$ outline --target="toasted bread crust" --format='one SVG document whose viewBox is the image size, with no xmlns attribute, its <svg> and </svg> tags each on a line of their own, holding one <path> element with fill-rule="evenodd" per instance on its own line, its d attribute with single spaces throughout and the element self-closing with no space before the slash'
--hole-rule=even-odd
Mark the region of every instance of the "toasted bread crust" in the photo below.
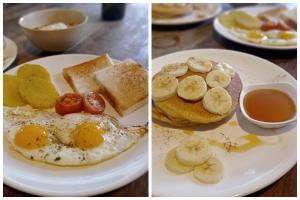
<svg viewBox="0 0 300 200">
<path fill-rule="evenodd" d="M 145 99 L 148 95 L 148 80 L 147 71 L 139 64 L 131 60 L 126 60 L 126 61 L 116 64 L 112 67 L 109 67 L 96 73 L 96 79 L 99 84 L 105 89 L 102 93 L 110 102 L 120 115 L 125 115 L 129 110 L 133 111 L 146 103 Z"/>
<path fill-rule="evenodd" d="M 95 72 L 105 68 L 113 65 L 113 63 L 111 59 L 108 54 L 103 54 L 96 58 L 80 64 L 68 67 L 63 69 L 63 75 L 65 79 L 69 84 L 75 92 L 82 94 L 86 92 L 98 90 L 100 88 L 94 80 L 94 74 Z"/>
</svg>

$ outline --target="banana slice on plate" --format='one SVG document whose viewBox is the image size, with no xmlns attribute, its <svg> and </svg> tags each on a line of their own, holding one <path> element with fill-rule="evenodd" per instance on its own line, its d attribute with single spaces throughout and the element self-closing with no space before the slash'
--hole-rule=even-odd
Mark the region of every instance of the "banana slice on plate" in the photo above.
<svg viewBox="0 0 300 200">
<path fill-rule="evenodd" d="M 226 63 L 219 63 L 216 65 L 216 69 L 223 71 L 227 74 L 231 76 L 229 77 L 233 77 L 235 74 L 235 69 L 234 71 L 233 67 Z"/>
<path fill-rule="evenodd" d="M 203 99 L 203 105 L 206 110 L 212 113 L 221 115 L 226 113 L 230 110 L 232 105 L 232 101 L 231 97 L 227 91 L 224 88 L 220 87 L 216 87 L 209 90 L 208 90 Z"/>
<path fill-rule="evenodd" d="M 190 70 L 194 72 L 198 72 L 205 73 L 211 71 L 211 70 L 213 67 L 213 63 L 210 61 L 209 60 L 197 57 L 190 57 L 187 61 L 188 66 Z"/>
<path fill-rule="evenodd" d="M 225 88 L 230 84 L 231 80 L 231 79 L 230 75 L 229 75 L 223 71 L 219 70 L 214 70 L 210 72 L 209 72 L 206 77 L 206 82 L 210 87 L 214 88 L 219 86 Z"/>
<path fill-rule="evenodd" d="M 176 77 L 182 76 L 186 73 L 188 69 L 188 65 L 185 63 L 175 63 L 171 64 L 168 64 L 163 67 L 161 71 L 164 72 L 174 75 Z"/>
<path fill-rule="evenodd" d="M 165 160 L 165 167 L 170 171 L 176 174 L 182 174 L 187 173 L 192 171 L 194 167 L 192 166 L 188 166 L 183 164 L 177 160 L 176 155 L 176 148 L 174 148 L 168 152 L 166 157 Z"/>
<path fill-rule="evenodd" d="M 223 166 L 219 159 L 215 158 L 217 157 L 211 156 L 207 161 L 200 165 L 195 167 L 193 173 L 194 177 L 201 182 L 209 184 L 213 184 L 219 182 L 223 177 Z"/>
<path fill-rule="evenodd" d="M 162 101 L 167 99 L 175 94 L 176 94 L 176 92 L 178 84 L 178 80 L 173 75 L 166 73 L 160 73 L 156 75 L 155 75 L 152 81 L 152 97 L 154 101 Z"/>
<path fill-rule="evenodd" d="M 178 86 L 177 91 L 178 96 L 186 100 L 195 101 L 200 100 L 205 94 L 207 90 L 207 86 L 205 81 L 203 77 L 196 75 L 191 75 L 193 76 L 189 76 L 184 79 L 180 81 Z"/>
<path fill-rule="evenodd" d="M 212 154 L 207 140 L 201 137 L 189 137 L 188 139 L 184 140 L 182 144 L 176 148 L 176 157 L 178 161 L 185 165 L 192 166 L 199 165 L 205 162 Z"/>
</svg>

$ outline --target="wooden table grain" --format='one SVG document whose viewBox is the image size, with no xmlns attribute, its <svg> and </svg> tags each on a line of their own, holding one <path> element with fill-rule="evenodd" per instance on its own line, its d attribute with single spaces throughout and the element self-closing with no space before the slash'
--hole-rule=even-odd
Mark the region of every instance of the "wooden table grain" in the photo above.
<svg viewBox="0 0 300 200">
<path fill-rule="evenodd" d="M 229 41 L 222 37 L 213 30 L 212 20 L 204 23 L 185 26 L 174 27 L 152 26 L 152 58 L 154 58 L 171 53 L 184 50 L 205 48 L 222 49 L 229 49 L 249 53 L 266 59 L 278 65 L 289 73 L 295 78 L 297 78 L 297 51 L 270 51 L 253 48 L 249 48 Z M 265 188 L 249 196 L 297 196 L 297 169 L 296 164 L 292 169 L 276 182 Z M 244 5 L 241 4 L 223 4 L 223 9 L 225 10 Z"/>
<path fill-rule="evenodd" d="M 15 41 L 18 47 L 18 56 L 16 60 L 9 69 L 28 61 L 38 58 L 53 55 L 42 51 L 33 46 L 23 33 L 21 29 L 18 25 L 18 19 L 22 16 L 33 11 L 37 11 L 42 9 L 55 8 L 71 8 L 80 10 L 89 16 L 88 26 L 88 33 L 84 39 L 80 44 L 73 48 L 62 53 L 64 54 L 73 53 L 79 53 L 99 55 L 106 52 L 113 58 L 121 60 L 129 58 L 133 59 L 142 64 L 148 69 L 148 4 L 127 4 L 125 17 L 121 20 L 117 21 L 105 21 L 101 20 L 101 4 L 70 4 L 66 3 L 64 4 L 5 4 L 3 9 L 4 15 L 3 21 L 4 31 L 4 35 Z M 148 196 L 148 172 L 128 185 L 113 191 L 99 196 Z M 3 192 L 4 196 L 16 197 L 25 196 L 32 196 L 31 194 L 27 194 L 14 189 L 4 184 Z"/>
</svg>

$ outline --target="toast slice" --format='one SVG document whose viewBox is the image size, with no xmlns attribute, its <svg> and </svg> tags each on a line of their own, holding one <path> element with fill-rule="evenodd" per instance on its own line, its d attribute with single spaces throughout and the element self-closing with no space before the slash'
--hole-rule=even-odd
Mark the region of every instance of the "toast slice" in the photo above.
<svg viewBox="0 0 300 200">
<path fill-rule="evenodd" d="M 68 67 L 63 69 L 63 75 L 65 79 L 71 87 L 76 93 L 83 94 L 87 92 L 101 90 L 101 89 L 97 83 L 94 78 L 96 72 L 103 69 L 108 67 L 113 66 L 113 62 L 109 56 L 108 54 L 103 54 L 96 58 L 80 64 Z"/>
<path fill-rule="evenodd" d="M 104 88 L 102 94 L 112 105 L 119 114 L 123 116 L 133 111 L 146 104 L 148 99 L 148 79 L 147 72 L 143 66 L 131 60 L 126 60 L 122 62 L 106 68 L 96 73 L 95 78 L 99 85 Z"/>
</svg>

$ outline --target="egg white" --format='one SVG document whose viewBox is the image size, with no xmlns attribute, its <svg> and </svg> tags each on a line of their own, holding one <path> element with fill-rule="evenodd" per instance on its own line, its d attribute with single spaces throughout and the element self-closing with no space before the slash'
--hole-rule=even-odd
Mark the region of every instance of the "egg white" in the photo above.
<svg viewBox="0 0 300 200">
<path fill-rule="evenodd" d="M 12 108 L 4 107 L 4 133 L 10 145 L 17 151 L 27 158 L 52 164 L 64 166 L 76 166 L 94 164 L 111 158 L 126 150 L 138 141 L 145 129 L 141 128 L 125 128 L 116 120 L 107 115 L 97 115 L 97 116 L 85 113 L 76 113 L 63 116 L 56 114 L 54 110 L 46 110 L 42 111 L 34 109 L 29 106 L 23 106 L 25 107 Z M 69 145 L 71 140 L 71 132 L 76 129 L 77 126 L 86 122 L 90 122 L 95 123 L 107 131 L 103 135 L 104 139 L 103 143 L 96 147 L 91 149 L 85 150 L 75 147 Z M 37 149 L 30 150 L 19 147 L 14 142 L 16 134 L 24 125 L 28 125 L 31 124 L 41 125 L 46 131 L 48 135 L 48 145 Z"/>
<path fill-rule="evenodd" d="M 285 46 L 296 45 L 297 43 L 297 37 L 295 32 L 295 38 L 289 39 L 283 39 L 279 38 L 278 33 L 281 31 L 276 30 L 266 31 L 268 32 L 261 31 L 261 32 L 265 37 L 261 39 L 259 38 L 250 38 L 248 37 L 248 33 L 249 31 L 241 29 L 233 28 L 235 29 L 230 29 L 229 32 L 236 37 L 242 40 L 253 43 L 266 45 L 269 46 Z"/>
</svg>

